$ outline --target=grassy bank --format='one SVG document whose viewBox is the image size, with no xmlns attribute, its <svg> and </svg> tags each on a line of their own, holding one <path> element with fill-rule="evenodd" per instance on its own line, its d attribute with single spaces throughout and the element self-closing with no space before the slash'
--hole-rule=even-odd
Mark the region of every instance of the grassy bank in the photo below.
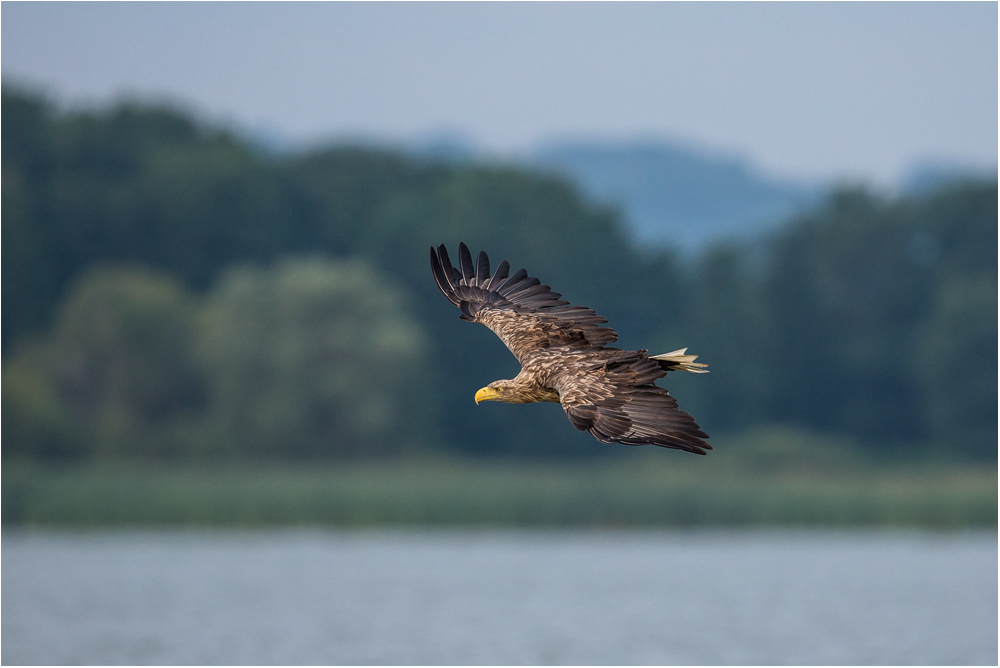
<svg viewBox="0 0 1000 668">
<path fill-rule="evenodd" d="M 869 465 L 838 470 L 821 467 L 750 467 L 658 451 L 608 462 L 534 465 L 454 461 L 425 461 L 339 465 L 154 466 L 131 464 L 47 467 L 21 462 L 4 462 L 2 485 L 3 526 L 30 525 L 98 526 L 158 525 L 257 526 L 300 525 L 365 526 L 402 524 L 508 526 L 724 526 L 761 525 L 995 527 L 997 523 L 997 472 L 995 467 Z"/>
</svg>

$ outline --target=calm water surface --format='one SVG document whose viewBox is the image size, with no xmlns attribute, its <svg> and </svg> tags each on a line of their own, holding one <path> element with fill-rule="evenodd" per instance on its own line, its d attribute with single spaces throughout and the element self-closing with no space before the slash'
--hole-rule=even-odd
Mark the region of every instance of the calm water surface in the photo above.
<svg viewBox="0 0 1000 668">
<path fill-rule="evenodd" d="M 316 530 L 259 532 L 3 532 L 2 544 L 2 662 L 6 664 L 997 664 L 997 533 L 954 534 L 850 532 L 549 532 L 407 531 L 341 532 Z"/>
</svg>

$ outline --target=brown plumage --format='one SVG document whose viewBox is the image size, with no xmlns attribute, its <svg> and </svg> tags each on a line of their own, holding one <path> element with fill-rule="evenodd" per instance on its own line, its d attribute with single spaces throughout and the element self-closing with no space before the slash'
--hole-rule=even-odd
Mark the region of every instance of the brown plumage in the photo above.
<svg viewBox="0 0 1000 668">
<path fill-rule="evenodd" d="M 634 445 L 651 444 L 701 454 L 712 447 L 702 439 L 708 438 L 689 414 L 680 410 L 675 399 L 654 383 L 673 369 L 704 374 L 706 365 L 693 362 L 697 356 L 685 354 L 686 349 L 650 357 L 646 350 L 628 351 L 605 347 L 618 339 L 614 329 L 601 326 L 608 321 L 587 307 L 572 306 L 536 278 L 532 278 L 522 269 L 509 276 L 510 263 L 503 261 L 491 275 L 487 253 L 480 252 L 475 264 L 465 243 L 459 243 L 459 269 L 452 266 L 444 244 L 430 253 L 432 271 L 440 291 L 462 311 L 460 319 L 484 324 L 497 334 L 522 365 L 515 379 L 495 381 L 477 392 L 475 401 L 494 400 L 512 403 L 559 402 L 576 429 L 588 431 L 600 441 Z"/>
</svg>

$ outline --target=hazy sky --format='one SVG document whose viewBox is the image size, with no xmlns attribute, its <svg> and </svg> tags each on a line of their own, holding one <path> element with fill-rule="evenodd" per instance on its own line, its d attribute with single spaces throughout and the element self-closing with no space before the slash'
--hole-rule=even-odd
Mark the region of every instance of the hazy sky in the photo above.
<svg viewBox="0 0 1000 668">
<path fill-rule="evenodd" d="M 648 137 L 692 143 L 744 155 L 772 174 L 795 177 L 865 179 L 892 184 L 913 164 L 927 159 L 996 168 L 998 135 L 998 11 L 996 3 L 400 3 L 26 3 L 2 2 L 2 71 L 4 82 L 32 82 L 61 102 L 103 104 L 120 95 L 149 95 L 179 100 L 213 120 L 273 131 L 295 141 L 360 134 L 385 140 L 411 139 L 445 131 L 460 132 L 488 151 L 513 155 L 551 138 L 584 137 L 608 140 Z"/>
</svg>

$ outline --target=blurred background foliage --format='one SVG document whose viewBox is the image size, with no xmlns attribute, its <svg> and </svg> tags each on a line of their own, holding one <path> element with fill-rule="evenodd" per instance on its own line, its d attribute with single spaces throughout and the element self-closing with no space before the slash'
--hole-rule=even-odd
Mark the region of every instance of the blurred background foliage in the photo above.
<svg viewBox="0 0 1000 668">
<path fill-rule="evenodd" d="M 46 460 L 123 460 L 350 459 L 436 453 L 515 457 L 601 457 L 618 451 L 572 429 L 557 406 L 473 406 L 474 390 L 517 372 L 517 362 L 489 330 L 461 323 L 430 277 L 427 254 L 431 244 L 464 242 L 536 275 L 572 301 L 596 309 L 620 334 L 619 346 L 661 352 L 687 346 L 711 365 L 711 376 L 668 378 L 666 384 L 709 433 L 812 433 L 888 458 L 917 458 L 931 452 L 972 461 L 995 462 L 997 435 L 997 182 L 966 181 L 924 196 L 892 199 L 846 187 L 757 241 L 715 245 L 695 258 L 645 249 L 627 237 L 619 212 L 591 203 L 566 179 L 513 166 L 447 163 L 365 146 L 334 146 L 274 155 L 169 107 L 125 103 L 106 110 L 65 112 L 33 93 L 4 88 L 2 104 L 2 246 L 3 454 Z"/>
</svg>

